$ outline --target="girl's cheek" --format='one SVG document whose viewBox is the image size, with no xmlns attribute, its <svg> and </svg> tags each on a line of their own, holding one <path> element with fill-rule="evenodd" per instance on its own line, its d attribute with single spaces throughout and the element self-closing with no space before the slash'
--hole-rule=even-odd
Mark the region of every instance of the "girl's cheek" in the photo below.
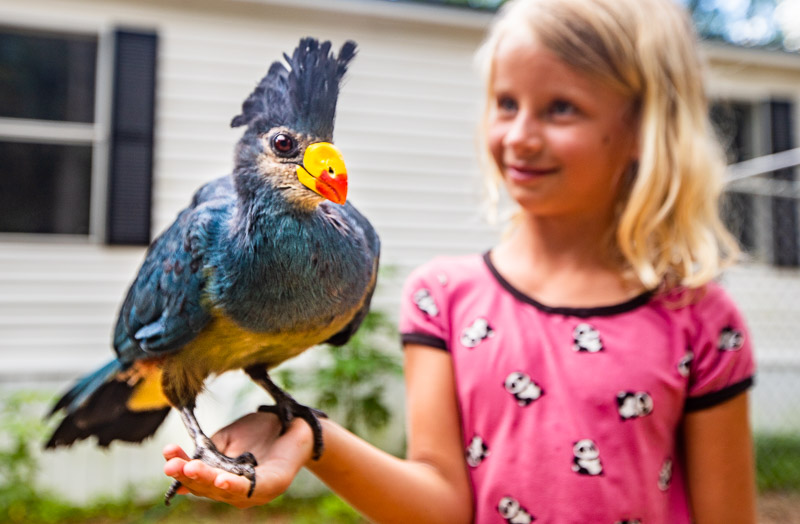
<svg viewBox="0 0 800 524">
<path fill-rule="evenodd" d="M 488 146 L 493 156 L 502 155 L 502 150 L 504 146 L 504 141 L 508 130 L 508 126 L 497 123 L 493 123 L 489 125 L 489 129 L 487 134 Z"/>
<path fill-rule="evenodd" d="M 597 153 L 600 146 L 601 138 L 592 133 L 585 133 L 575 127 L 563 126 L 549 129 L 547 135 L 547 143 L 550 149 L 569 156 L 581 157 L 588 154 L 591 156 Z"/>
</svg>

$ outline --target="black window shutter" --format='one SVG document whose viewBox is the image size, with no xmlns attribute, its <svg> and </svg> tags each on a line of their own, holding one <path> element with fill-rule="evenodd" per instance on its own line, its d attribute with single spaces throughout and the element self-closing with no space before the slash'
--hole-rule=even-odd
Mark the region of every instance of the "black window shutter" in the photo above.
<svg viewBox="0 0 800 524">
<path fill-rule="evenodd" d="M 800 248 L 798 244 L 798 203 L 796 199 L 789 197 L 777 197 L 772 197 L 773 257 L 775 265 L 797 267 L 800 263 Z M 775 153 L 794 148 L 792 102 L 772 100 L 770 104 L 770 114 L 772 145 L 772 152 Z M 775 171 L 773 175 L 775 180 L 794 181 L 794 167 Z"/>
<path fill-rule="evenodd" d="M 110 244 L 133 245 L 146 245 L 150 242 L 155 90 L 157 50 L 158 39 L 155 33 L 127 30 L 116 30 L 114 36 L 114 69 L 110 139 L 106 234 L 106 242 Z"/>
</svg>

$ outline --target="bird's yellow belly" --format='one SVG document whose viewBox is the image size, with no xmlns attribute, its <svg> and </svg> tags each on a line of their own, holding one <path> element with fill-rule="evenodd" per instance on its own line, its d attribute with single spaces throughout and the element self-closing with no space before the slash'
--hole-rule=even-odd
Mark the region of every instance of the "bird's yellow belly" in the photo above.
<svg viewBox="0 0 800 524">
<path fill-rule="evenodd" d="M 341 330 L 349 320 L 349 315 L 344 315 L 335 319 L 329 325 L 315 331 L 283 333 L 257 333 L 245 330 L 229 319 L 218 315 L 196 337 L 177 352 L 164 357 L 159 364 L 164 395 L 172 405 L 184 405 L 202 391 L 205 380 L 211 375 L 258 365 L 271 368 L 317 344 L 323 342 Z"/>
<path fill-rule="evenodd" d="M 253 365 L 262 364 L 272 367 L 304 351 L 309 347 L 322 342 L 342 329 L 346 320 L 341 319 L 322 329 L 299 333 L 257 333 L 245 330 L 226 317 L 217 316 L 203 331 L 169 360 L 179 361 L 180 366 L 194 368 L 205 368 L 206 374 L 219 373 L 231 370 L 244 368 Z"/>
</svg>

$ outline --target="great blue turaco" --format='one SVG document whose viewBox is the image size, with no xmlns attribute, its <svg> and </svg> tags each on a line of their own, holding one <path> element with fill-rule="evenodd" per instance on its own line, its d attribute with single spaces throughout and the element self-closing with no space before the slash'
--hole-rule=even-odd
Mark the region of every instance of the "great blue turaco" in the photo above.
<svg viewBox="0 0 800 524">
<path fill-rule="evenodd" d="M 271 381 L 269 369 L 319 343 L 342 345 L 355 333 L 368 311 L 377 278 L 380 243 L 373 226 L 346 200 L 347 174 L 341 152 L 332 144 L 335 113 L 341 80 L 356 51 L 356 44 L 348 40 L 335 55 L 330 43 L 304 37 L 291 55 L 273 63 L 230 126 L 247 126 L 235 149 L 233 173 L 203 185 L 170 227 L 153 241 L 122 305 L 113 336 L 116 359 L 78 381 L 52 408 L 51 414 L 62 411 L 66 414 L 45 447 L 52 448 L 95 436 L 100 447 L 115 441 L 139 442 L 153 434 L 173 407 L 177 410 L 195 445 L 194 458 L 251 479 L 251 494 L 255 486 L 255 459 L 249 452 L 233 459 L 220 453 L 202 431 L 195 416 L 195 400 L 209 376 L 241 368 L 270 394 L 275 403 L 258 409 L 277 413 L 284 430 L 293 418 L 303 418 L 314 431 L 314 459 L 322 454 L 321 412 L 300 404 Z M 165 496 L 167 504 L 180 485 L 175 481 Z"/>
</svg>

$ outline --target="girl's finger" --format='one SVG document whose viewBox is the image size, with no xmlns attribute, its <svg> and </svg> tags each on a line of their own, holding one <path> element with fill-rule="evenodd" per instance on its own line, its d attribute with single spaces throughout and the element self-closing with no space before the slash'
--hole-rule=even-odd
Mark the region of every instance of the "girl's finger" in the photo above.
<svg viewBox="0 0 800 524">
<path fill-rule="evenodd" d="M 189 479 L 191 479 L 190 485 L 195 483 L 213 486 L 219 470 L 211 467 L 199 460 L 195 459 L 190 461 L 183 466 L 183 474 Z"/>
<path fill-rule="evenodd" d="M 232 495 L 246 497 L 250 489 L 251 482 L 247 478 L 226 472 L 220 472 L 217 476 L 214 482 L 214 486 Z"/>
<path fill-rule="evenodd" d="M 163 470 L 166 475 L 171 477 L 175 477 L 179 475 L 183 475 L 183 469 L 187 461 L 184 459 L 179 457 L 175 457 L 167 460 L 164 466 Z"/>
<path fill-rule="evenodd" d="M 167 444 L 162 451 L 162 454 L 166 460 L 177 457 L 187 461 L 191 459 L 189 457 L 186 453 L 181 447 L 175 444 Z"/>
</svg>

